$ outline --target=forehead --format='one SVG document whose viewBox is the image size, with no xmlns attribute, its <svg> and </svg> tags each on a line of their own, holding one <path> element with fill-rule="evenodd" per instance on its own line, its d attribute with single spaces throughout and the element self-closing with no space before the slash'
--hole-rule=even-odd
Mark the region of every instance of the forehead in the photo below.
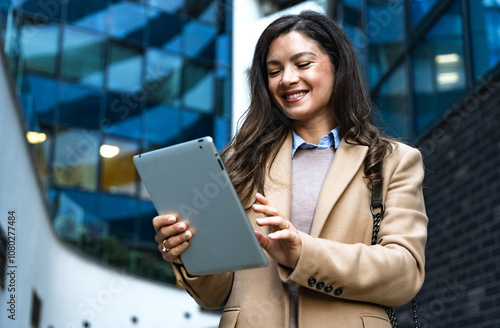
<svg viewBox="0 0 500 328">
<path fill-rule="evenodd" d="M 297 31 L 293 31 L 286 34 L 281 35 L 272 41 L 270 45 L 268 54 L 266 59 L 275 59 L 279 57 L 289 57 L 295 54 L 307 51 L 315 53 L 317 55 L 324 54 L 324 52 L 319 45 L 317 41 Z"/>
</svg>

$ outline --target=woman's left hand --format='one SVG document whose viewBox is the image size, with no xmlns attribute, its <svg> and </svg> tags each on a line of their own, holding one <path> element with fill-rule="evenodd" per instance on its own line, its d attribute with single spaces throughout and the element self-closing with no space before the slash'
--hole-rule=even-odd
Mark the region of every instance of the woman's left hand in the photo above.
<svg viewBox="0 0 500 328">
<path fill-rule="evenodd" d="M 266 197 L 257 192 L 256 199 L 260 204 L 254 204 L 252 208 L 254 212 L 267 215 L 265 217 L 255 220 L 259 226 L 271 226 L 271 232 L 267 237 L 255 230 L 255 233 L 261 246 L 265 249 L 268 254 L 272 257 L 280 264 L 290 268 L 295 269 L 301 252 L 302 244 L 301 237 L 296 229 L 289 220 L 284 219 L 277 209 L 270 205 Z"/>
</svg>

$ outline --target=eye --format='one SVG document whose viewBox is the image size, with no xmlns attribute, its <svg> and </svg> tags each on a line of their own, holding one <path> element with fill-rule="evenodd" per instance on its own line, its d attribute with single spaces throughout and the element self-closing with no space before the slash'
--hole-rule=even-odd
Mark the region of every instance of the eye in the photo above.
<svg viewBox="0 0 500 328">
<path fill-rule="evenodd" d="M 312 62 L 303 62 L 301 63 L 300 63 L 296 66 L 300 68 L 305 68 L 309 66 L 311 63 Z"/>
<path fill-rule="evenodd" d="M 280 70 L 276 69 L 268 71 L 268 75 L 271 77 L 277 76 L 280 72 Z"/>
</svg>

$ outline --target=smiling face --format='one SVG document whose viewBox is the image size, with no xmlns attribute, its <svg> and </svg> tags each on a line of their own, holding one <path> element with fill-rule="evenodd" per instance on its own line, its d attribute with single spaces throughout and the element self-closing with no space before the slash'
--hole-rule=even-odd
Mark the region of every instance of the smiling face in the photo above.
<svg viewBox="0 0 500 328">
<path fill-rule="evenodd" d="M 271 43 L 267 58 L 268 84 L 269 91 L 275 104 L 288 117 L 294 121 L 294 126 L 300 125 L 318 128 L 322 126 L 324 130 L 329 131 L 335 127 L 335 120 L 333 116 L 333 107 L 331 103 L 331 97 L 333 89 L 334 75 L 334 70 L 328 55 L 321 49 L 315 41 L 298 32 L 293 31 L 278 37 Z"/>
</svg>

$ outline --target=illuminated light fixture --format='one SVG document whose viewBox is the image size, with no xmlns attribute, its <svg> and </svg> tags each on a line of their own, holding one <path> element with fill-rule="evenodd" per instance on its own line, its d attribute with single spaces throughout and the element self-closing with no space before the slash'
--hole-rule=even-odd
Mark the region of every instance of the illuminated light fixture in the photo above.
<svg viewBox="0 0 500 328">
<path fill-rule="evenodd" d="M 36 132 L 32 131 L 28 131 L 26 135 L 28 142 L 32 144 L 38 144 L 43 143 L 46 139 L 47 137 L 45 133 Z"/>
<path fill-rule="evenodd" d="M 442 73 L 437 76 L 437 79 L 439 84 L 450 84 L 457 83 L 459 80 L 459 74 L 457 73 Z"/>
<path fill-rule="evenodd" d="M 110 145 L 107 145 L 105 144 L 100 147 L 100 155 L 105 158 L 112 158 L 119 154 L 120 150 L 119 147 Z"/>
<path fill-rule="evenodd" d="M 454 53 L 454 54 L 437 55 L 435 58 L 435 61 L 440 64 L 455 63 L 459 61 L 460 57 L 459 55 Z"/>
</svg>

